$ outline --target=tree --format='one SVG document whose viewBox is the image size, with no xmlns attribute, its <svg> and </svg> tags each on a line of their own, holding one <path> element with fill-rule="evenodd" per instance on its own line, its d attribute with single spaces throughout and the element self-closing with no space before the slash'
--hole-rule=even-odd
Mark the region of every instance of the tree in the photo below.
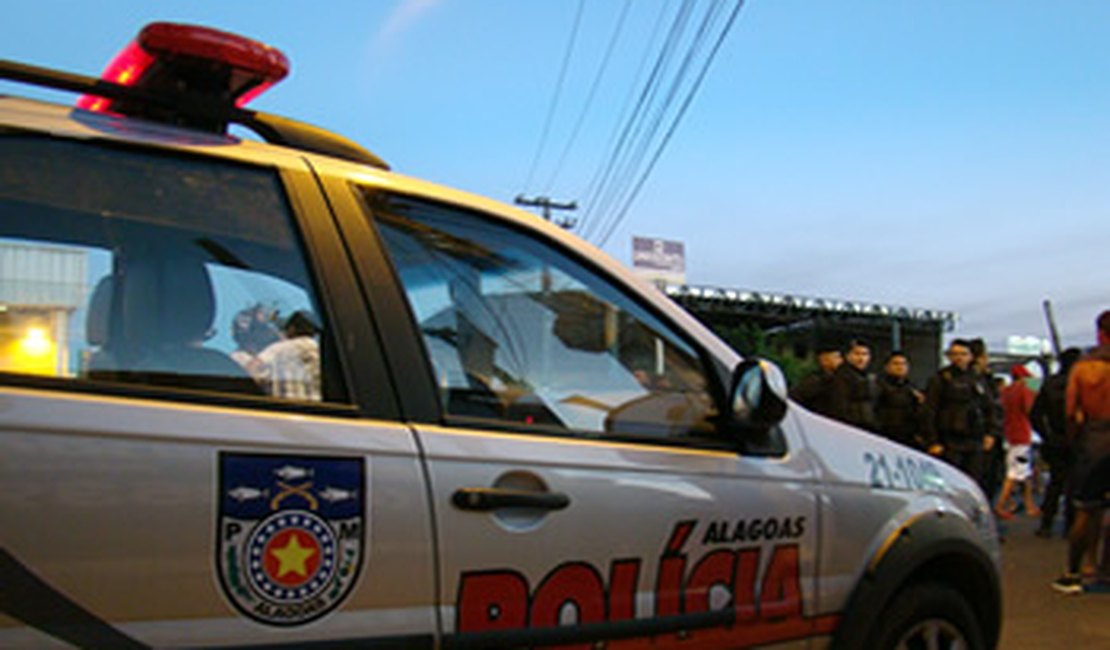
<svg viewBox="0 0 1110 650">
<path fill-rule="evenodd" d="M 760 357 L 771 361 L 780 367 L 790 385 L 794 385 L 807 375 L 815 371 L 817 366 L 814 360 L 796 356 L 790 347 L 779 344 L 773 336 L 768 336 L 766 332 L 754 324 L 745 323 L 733 326 L 719 326 L 712 329 L 718 335 L 744 357 Z"/>
</svg>

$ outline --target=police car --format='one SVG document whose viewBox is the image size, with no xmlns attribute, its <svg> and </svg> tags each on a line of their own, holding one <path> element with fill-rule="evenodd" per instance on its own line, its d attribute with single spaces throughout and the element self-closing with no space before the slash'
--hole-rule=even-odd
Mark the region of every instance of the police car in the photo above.
<svg viewBox="0 0 1110 650">
<path fill-rule="evenodd" d="M 76 107 L 5 96 L 0 104 L 0 647 L 690 648 L 789 647 L 886 648 L 993 648 L 1001 626 L 997 544 L 987 503 L 972 481 L 940 462 L 788 404 L 782 374 L 766 361 L 743 360 L 688 314 L 592 246 L 536 217 L 497 202 L 401 175 L 357 144 L 313 126 L 244 108 L 247 101 L 286 74 L 289 63 L 277 49 L 203 26 L 151 24 L 96 79 L 5 61 L 0 78 L 78 93 Z"/>
</svg>

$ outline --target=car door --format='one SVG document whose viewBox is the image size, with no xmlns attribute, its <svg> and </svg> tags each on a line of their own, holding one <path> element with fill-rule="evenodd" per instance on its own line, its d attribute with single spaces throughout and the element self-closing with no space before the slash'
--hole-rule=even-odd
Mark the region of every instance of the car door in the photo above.
<svg viewBox="0 0 1110 650">
<path fill-rule="evenodd" d="M 801 639 L 829 628 L 833 620 L 814 617 L 818 517 L 808 462 L 789 423 L 769 434 L 761 453 L 745 453 L 722 413 L 724 389 L 705 350 L 643 298 L 535 231 L 470 209 L 383 191 L 368 184 L 331 187 L 336 205 L 356 204 L 379 239 L 366 238 L 365 247 L 384 246 L 405 296 L 389 327 L 416 332 L 423 349 L 411 359 L 397 361 L 406 350 L 391 348 L 394 365 L 407 367 L 408 393 L 433 394 L 434 399 L 409 403 L 409 411 L 427 462 L 436 525 L 445 647 L 502 647 L 611 641 L 611 647 L 730 647 Z"/>
<path fill-rule="evenodd" d="M 389 647 L 431 647 L 436 629 L 431 524 L 413 433 L 396 422 L 396 404 L 372 326 L 318 187 L 299 157 L 275 154 L 261 165 L 234 146 L 188 151 L 173 134 L 149 129 L 158 148 L 9 134 L 0 137 L 0 264 L 3 268 L 0 326 L 0 499 L 1 647 L 36 647 L 64 642 L 83 648 L 307 643 L 311 641 L 377 642 Z"/>
</svg>

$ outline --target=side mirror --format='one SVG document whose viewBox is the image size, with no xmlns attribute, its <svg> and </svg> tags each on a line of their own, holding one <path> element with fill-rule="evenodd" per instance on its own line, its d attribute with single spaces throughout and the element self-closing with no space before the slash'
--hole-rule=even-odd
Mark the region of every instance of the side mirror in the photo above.
<svg viewBox="0 0 1110 650">
<path fill-rule="evenodd" d="M 748 359 L 739 364 L 733 373 L 731 397 L 732 413 L 733 420 L 744 428 L 769 429 L 779 424 L 785 416 L 787 407 L 787 383 L 781 370 L 772 362 L 761 359 Z"/>
</svg>

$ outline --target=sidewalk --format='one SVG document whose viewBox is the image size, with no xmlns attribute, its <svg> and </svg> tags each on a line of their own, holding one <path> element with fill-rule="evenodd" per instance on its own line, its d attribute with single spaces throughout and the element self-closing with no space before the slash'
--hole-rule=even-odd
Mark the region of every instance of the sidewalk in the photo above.
<svg viewBox="0 0 1110 650">
<path fill-rule="evenodd" d="M 1062 572 L 1065 562 L 1067 544 L 1059 535 L 1048 540 L 1033 535 L 1039 521 L 1020 515 L 1002 525 L 1006 539 L 1002 546 L 1002 560 L 1004 612 L 1000 650 L 1036 650 L 1066 648 L 1077 650 L 1089 648 L 1110 648 L 1110 592 L 1089 593 L 1069 596 L 1054 591 L 1049 584 Z"/>
</svg>

